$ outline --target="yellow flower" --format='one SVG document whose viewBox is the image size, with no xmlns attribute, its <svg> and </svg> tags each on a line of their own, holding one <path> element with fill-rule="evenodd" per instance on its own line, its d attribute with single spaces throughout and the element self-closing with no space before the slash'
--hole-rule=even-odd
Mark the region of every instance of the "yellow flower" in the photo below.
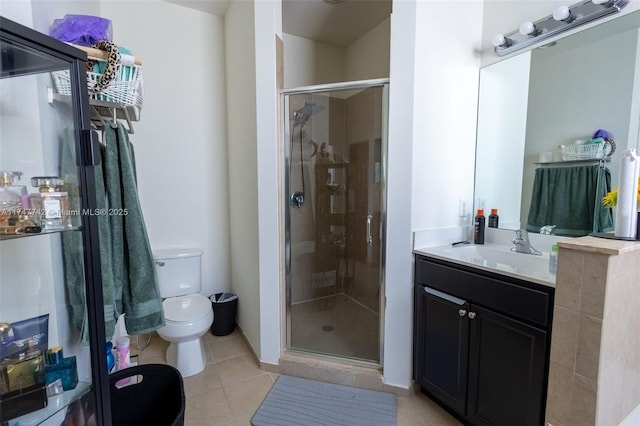
<svg viewBox="0 0 640 426">
<path fill-rule="evenodd" d="M 616 206 L 617 205 L 618 193 L 618 188 L 614 188 L 614 189 L 605 195 L 602 200 L 603 206 L 607 208 L 612 208 Z M 640 178 L 639 176 L 638 183 L 638 189 L 637 200 L 640 201 Z"/>
</svg>

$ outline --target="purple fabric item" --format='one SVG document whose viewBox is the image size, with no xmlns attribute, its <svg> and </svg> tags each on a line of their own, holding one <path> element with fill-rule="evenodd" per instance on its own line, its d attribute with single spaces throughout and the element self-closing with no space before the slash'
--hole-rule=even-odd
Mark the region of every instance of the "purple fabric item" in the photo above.
<svg viewBox="0 0 640 426">
<path fill-rule="evenodd" d="M 598 138 L 602 138 L 606 140 L 613 140 L 614 138 L 613 134 L 603 129 L 598 129 L 595 133 L 594 132 L 593 139 Z"/>
<path fill-rule="evenodd" d="M 113 41 L 111 20 L 96 16 L 86 15 L 73 15 L 67 14 L 61 19 L 54 20 L 50 32 L 50 36 L 59 40 L 83 46 L 91 46 L 101 40 L 106 40 Z"/>
</svg>

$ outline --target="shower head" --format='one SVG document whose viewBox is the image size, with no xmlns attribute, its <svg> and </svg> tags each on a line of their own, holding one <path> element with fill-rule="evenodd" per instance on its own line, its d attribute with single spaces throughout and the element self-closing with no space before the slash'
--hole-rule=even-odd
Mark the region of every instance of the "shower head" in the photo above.
<svg viewBox="0 0 640 426">
<path fill-rule="evenodd" d="M 297 110 L 293 113 L 295 120 L 296 124 L 304 125 L 308 120 L 310 116 L 315 114 L 323 110 L 324 108 L 323 106 L 319 106 L 314 103 L 306 102 L 305 100 L 305 105 Z"/>
</svg>

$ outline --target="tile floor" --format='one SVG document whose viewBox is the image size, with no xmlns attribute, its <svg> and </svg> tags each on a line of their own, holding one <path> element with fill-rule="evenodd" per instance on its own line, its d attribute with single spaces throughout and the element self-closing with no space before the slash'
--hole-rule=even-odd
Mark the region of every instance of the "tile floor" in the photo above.
<svg viewBox="0 0 640 426">
<path fill-rule="evenodd" d="M 259 369 L 237 330 L 230 335 L 219 337 L 207 333 L 204 338 L 206 342 L 207 366 L 202 373 L 184 379 L 186 399 L 185 426 L 217 425 L 226 426 L 249 426 L 251 418 L 270 389 L 278 375 Z M 460 424 L 420 392 L 408 396 L 398 396 L 397 425 L 402 426 L 456 426 Z M 132 337 L 132 354 L 138 354 L 140 364 L 151 363 L 165 363 L 165 354 L 168 344 L 154 334 L 150 343 L 143 351 L 136 348 L 136 336 Z M 141 343 L 147 341 L 141 336 Z"/>
</svg>

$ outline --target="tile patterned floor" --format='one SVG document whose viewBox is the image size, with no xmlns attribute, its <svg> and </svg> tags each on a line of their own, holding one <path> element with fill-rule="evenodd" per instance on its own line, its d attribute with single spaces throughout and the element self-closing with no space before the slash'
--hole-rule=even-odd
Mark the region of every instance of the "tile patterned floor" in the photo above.
<svg viewBox="0 0 640 426">
<path fill-rule="evenodd" d="M 278 375 L 260 370 L 237 330 L 231 334 L 223 337 L 214 336 L 209 333 L 205 335 L 207 362 L 206 368 L 202 373 L 184 379 L 186 399 L 185 426 L 249 426 L 251 418 L 270 389 Z M 424 395 L 418 393 L 408 396 L 397 396 L 398 409 L 397 414 L 397 425 L 402 426 L 456 426 L 460 424 Z M 138 354 L 140 364 L 153 363 L 165 363 L 165 354 L 168 344 L 155 334 L 148 345 L 143 351 L 136 348 L 136 336 L 132 337 L 132 355 Z M 145 343 L 142 335 L 140 343 Z"/>
</svg>

